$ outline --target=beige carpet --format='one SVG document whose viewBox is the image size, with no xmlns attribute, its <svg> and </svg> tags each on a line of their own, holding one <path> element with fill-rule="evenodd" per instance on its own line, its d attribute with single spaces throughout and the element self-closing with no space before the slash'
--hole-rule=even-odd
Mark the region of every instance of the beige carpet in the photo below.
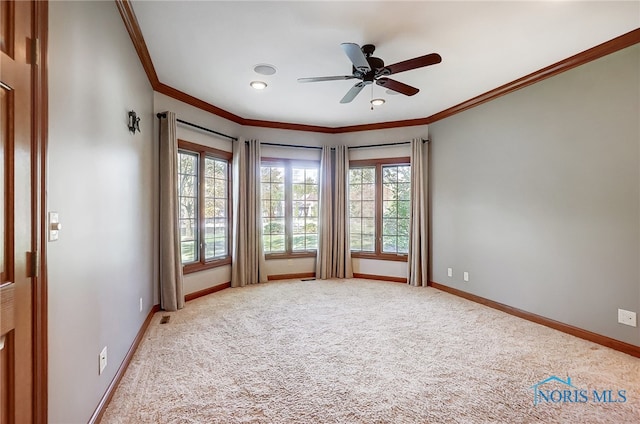
<svg viewBox="0 0 640 424">
<path fill-rule="evenodd" d="M 407 285 L 354 279 L 345 281 L 285 281 L 225 290 L 188 303 L 183 311 L 156 314 L 101 423 L 604 423 L 640 423 L 640 359 L 635 358 L 430 288 L 414 288 Z M 535 405 L 533 385 L 552 376 L 571 381 L 572 389 L 555 380 L 542 386 L 550 398 Z M 620 389 L 627 402 L 602 402 L 604 390 L 612 390 L 610 400 L 621 400 Z M 159 324 L 162 315 L 172 315 L 169 324 Z M 566 388 L 565 402 L 559 401 Z M 592 398 L 595 389 L 600 401 Z"/>
</svg>

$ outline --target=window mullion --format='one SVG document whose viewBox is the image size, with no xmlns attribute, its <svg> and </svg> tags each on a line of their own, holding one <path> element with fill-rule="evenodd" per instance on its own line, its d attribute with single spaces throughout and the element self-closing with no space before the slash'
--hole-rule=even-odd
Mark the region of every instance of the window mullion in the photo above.
<svg viewBox="0 0 640 424">
<path fill-rule="evenodd" d="M 291 254 L 293 250 L 293 212 L 292 199 L 293 195 L 292 184 L 292 166 L 290 162 L 286 162 L 285 167 L 285 250 L 287 254 Z"/>
<path fill-rule="evenodd" d="M 199 229 L 197 237 L 200 253 L 199 262 L 203 264 L 206 262 L 205 254 L 206 250 L 205 245 L 205 210 L 205 170 L 206 166 L 205 161 L 205 152 L 199 152 L 198 171 L 198 178 L 199 182 L 198 193 L 198 227 Z"/>
<path fill-rule="evenodd" d="M 375 226 L 376 224 L 375 244 L 376 254 L 380 254 L 382 251 L 382 232 L 383 228 L 382 224 L 383 208 L 383 202 L 382 200 L 383 194 L 382 165 L 379 162 L 376 166 L 375 181 L 376 185 L 375 206 Z"/>
</svg>

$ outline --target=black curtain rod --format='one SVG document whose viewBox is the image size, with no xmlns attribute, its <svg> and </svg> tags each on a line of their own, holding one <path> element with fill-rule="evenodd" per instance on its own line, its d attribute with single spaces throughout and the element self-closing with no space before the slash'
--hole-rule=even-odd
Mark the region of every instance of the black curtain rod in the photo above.
<svg viewBox="0 0 640 424">
<path fill-rule="evenodd" d="M 405 141 L 403 142 L 399 142 L 383 143 L 366 145 L 352 146 L 347 146 L 349 150 L 354 149 L 365 148 L 378 147 L 382 147 L 398 145 L 403 145 L 410 144 L 410 141 Z M 316 149 L 321 150 L 323 147 L 315 146 L 297 145 L 278 143 L 262 142 L 259 144 L 264 145 L 283 147 L 296 148 Z M 425 139 L 422 139 L 422 143 L 429 141 Z"/>
<path fill-rule="evenodd" d="M 237 138 L 211 129 L 179 119 L 177 119 L 177 122 L 223 137 L 233 140 L 237 140 Z M 280 143 L 262 142 L 259 144 L 264 145 L 280 147 L 297 148 L 302 148 L 319 150 L 323 147 L 316 146 L 296 145 Z M 398 142 L 363 145 L 348 147 L 348 149 L 370 148 L 375 147 L 381 147 L 410 144 L 410 141 L 406 141 L 402 142 Z M 166 117 L 166 113 L 158 113 L 156 117 L 161 118 Z M 425 139 L 422 139 L 423 143 L 429 141 Z"/>
<path fill-rule="evenodd" d="M 310 149 L 321 150 L 322 148 L 323 147 L 317 146 L 297 145 L 286 144 L 282 143 L 262 142 L 259 143 L 262 145 L 275 146 L 279 147 L 298 148 Z"/>
<path fill-rule="evenodd" d="M 237 140 L 237 138 L 217 131 L 209 129 L 205 127 L 185 121 L 180 119 L 176 119 L 177 122 L 199 129 L 203 131 L 215 134 L 219 136 L 227 138 L 233 140 Z M 158 113 L 156 117 L 161 118 L 167 117 L 165 113 Z"/>
</svg>

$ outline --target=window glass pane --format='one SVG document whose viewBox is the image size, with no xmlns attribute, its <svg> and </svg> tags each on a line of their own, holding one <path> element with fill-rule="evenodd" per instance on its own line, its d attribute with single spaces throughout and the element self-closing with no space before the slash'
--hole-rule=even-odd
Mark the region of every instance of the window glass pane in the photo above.
<svg viewBox="0 0 640 424">
<path fill-rule="evenodd" d="M 349 182 L 352 184 L 361 184 L 362 182 L 362 168 L 353 168 L 349 170 Z"/>
<path fill-rule="evenodd" d="M 401 165 L 397 167 L 398 178 L 398 182 L 401 183 L 403 182 L 410 183 L 411 179 L 411 170 L 410 165 Z"/>
<path fill-rule="evenodd" d="M 395 235 L 399 232 L 398 231 L 397 219 L 383 219 L 383 235 Z"/>
<path fill-rule="evenodd" d="M 362 216 L 362 202 L 358 201 L 353 201 L 349 203 L 350 214 L 350 218 L 361 218 Z"/>
<path fill-rule="evenodd" d="M 261 182 L 270 182 L 270 167 L 266 166 L 262 166 L 261 169 Z"/>
<path fill-rule="evenodd" d="M 396 253 L 397 251 L 397 237 L 392 235 L 383 235 L 383 252 L 390 253 Z"/>
<path fill-rule="evenodd" d="M 409 236 L 409 219 L 398 219 L 397 221 L 398 235 L 401 236 Z"/>
<path fill-rule="evenodd" d="M 362 199 L 365 200 L 375 200 L 375 196 L 376 192 L 375 188 L 375 184 L 371 183 L 367 183 L 369 184 L 363 184 L 362 187 Z"/>
<path fill-rule="evenodd" d="M 226 179 L 228 174 L 228 165 L 227 161 L 221 160 L 216 160 L 215 163 L 214 173 L 214 177 L 220 179 Z"/>
<path fill-rule="evenodd" d="M 197 251 L 195 247 L 195 241 L 181 241 L 181 255 L 182 263 L 189 263 L 197 261 L 195 256 Z"/>
<path fill-rule="evenodd" d="M 283 201 L 273 201 L 273 199 L 270 203 L 270 215 L 273 217 L 284 217 L 285 215 L 285 202 Z"/>
<path fill-rule="evenodd" d="M 215 228 L 213 241 L 214 251 L 214 256 L 220 257 L 227 256 L 228 252 L 228 222 L 226 218 L 216 218 L 214 221 Z"/>
<path fill-rule="evenodd" d="M 354 201 L 363 199 L 362 198 L 362 185 L 360 184 L 350 184 L 349 187 L 349 199 Z"/>
<path fill-rule="evenodd" d="M 361 202 L 362 208 L 362 217 L 367 217 L 374 218 L 375 216 L 375 201 L 363 201 Z"/>
<path fill-rule="evenodd" d="M 384 166 L 383 169 L 383 183 L 386 184 L 393 183 L 397 183 L 397 166 Z"/>
<path fill-rule="evenodd" d="M 318 235 L 316 234 L 306 235 L 306 250 L 317 250 L 318 246 Z"/>
<path fill-rule="evenodd" d="M 372 235 L 362 235 L 362 251 L 370 252 L 374 252 L 375 250 L 375 237 Z"/>
<path fill-rule="evenodd" d="M 291 212 L 294 220 L 294 225 L 292 244 L 292 251 L 305 251 L 317 249 L 317 206 L 319 189 L 318 184 L 318 169 L 293 166 L 292 169 L 292 181 L 291 190 L 293 199 Z M 316 240 L 316 242 L 309 244 L 308 241 Z"/>
<path fill-rule="evenodd" d="M 227 255 L 228 229 L 227 213 L 228 207 L 228 166 L 227 161 L 212 157 L 205 157 L 205 224 L 205 260 L 209 260 Z"/>
<path fill-rule="evenodd" d="M 403 200 L 405 200 L 409 201 L 410 199 L 410 194 L 411 188 L 410 183 L 398 183 L 397 188 L 397 195 L 398 199 Z"/>
<path fill-rule="evenodd" d="M 362 249 L 362 242 L 361 235 L 352 233 L 350 235 L 350 250 L 353 251 L 361 251 Z"/>
<path fill-rule="evenodd" d="M 275 200 L 284 200 L 285 196 L 284 183 L 273 183 L 271 184 L 270 193 L 270 199 Z"/>
<path fill-rule="evenodd" d="M 273 253 L 284 252 L 285 252 L 285 239 L 284 235 L 272 235 L 271 237 L 270 235 L 271 241 L 269 251 Z"/>
<path fill-rule="evenodd" d="M 362 168 L 362 182 L 365 183 L 374 184 L 375 182 L 375 167 L 365 167 L 367 168 Z"/>
<path fill-rule="evenodd" d="M 398 239 L 397 245 L 398 249 L 397 252 L 405 254 L 408 253 L 409 241 L 409 237 L 407 236 L 399 236 Z"/>
<path fill-rule="evenodd" d="M 295 168 L 292 170 L 292 181 L 294 184 L 299 183 L 303 183 L 305 180 L 305 169 Z"/>
<path fill-rule="evenodd" d="M 181 248 L 181 257 L 183 263 L 195 262 L 199 260 L 199 249 L 196 248 L 199 244 L 198 224 L 197 223 L 199 218 L 198 213 L 198 154 L 185 151 L 179 151 L 178 156 L 178 189 L 179 217 Z"/>
<path fill-rule="evenodd" d="M 270 170 L 270 181 L 273 183 L 284 183 L 284 167 L 278 166 L 280 167 L 271 167 Z"/>
<path fill-rule="evenodd" d="M 293 243 L 292 247 L 293 251 L 304 251 L 305 249 L 305 238 L 304 234 L 294 234 L 293 237 Z"/>
<path fill-rule="evenodd" d="M 410 214 L 410 165 L 391 165 L 383 167 L 383 236 L 382 251 L 388 253 L 407 253 L 408 249 L 409 237 L 408 230 Z"/>
<path fill-rule="evenodd" d="M 373 251 L 376 244 L 372 242 L 375 238 L 375 167 L 363 167 L 349 169 L 349 207 L 350 229 L 350 248 L 354 251 Z"/>
<path fill-rule="evenodd" d="M 362 221 L 362 233 L 365 234 L 371 235 L 375 235 L 375 218 L 363 218 Z"/>
</svg>

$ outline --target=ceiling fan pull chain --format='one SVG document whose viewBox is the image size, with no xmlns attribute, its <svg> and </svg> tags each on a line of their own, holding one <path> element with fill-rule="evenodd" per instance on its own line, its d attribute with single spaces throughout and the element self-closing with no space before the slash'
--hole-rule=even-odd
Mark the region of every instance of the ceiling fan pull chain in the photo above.
<svg viewBox="0 0 640 424">
<path fill-rule="evenodd" d="M 373 84 L 371 84 L 371 99 L 370 103 L 371 105 L 370 110 L 372 111 L 374 110 L 373 103 Z"/>
</svg>

